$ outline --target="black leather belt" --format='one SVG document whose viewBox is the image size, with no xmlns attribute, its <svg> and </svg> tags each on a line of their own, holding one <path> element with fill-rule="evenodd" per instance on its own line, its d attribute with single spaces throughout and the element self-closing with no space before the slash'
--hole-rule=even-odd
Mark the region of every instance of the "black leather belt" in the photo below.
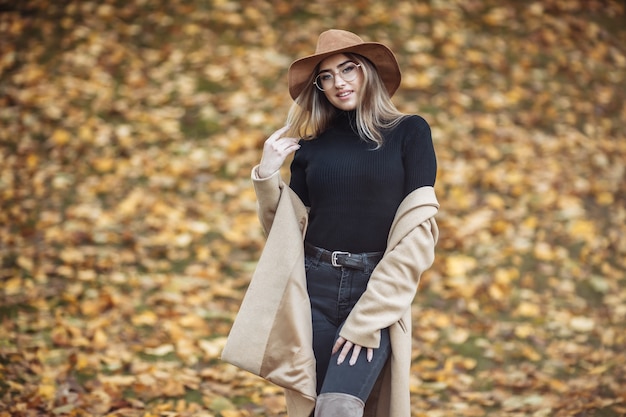
<svg viewBox="0 0 626 417">
<path fill-rule="evenodd" d="M 335 267 L 345 267 L 362 270 L 366 270 L 368 265 L 373 266 L 382 258 L 384 252 L 353 253 L 341 251 L 331 251 L 308 244 L 305 244 L 305 253 L 310 256 L 316 257 L 321 261 L 329 263 Z"/>
</svg>

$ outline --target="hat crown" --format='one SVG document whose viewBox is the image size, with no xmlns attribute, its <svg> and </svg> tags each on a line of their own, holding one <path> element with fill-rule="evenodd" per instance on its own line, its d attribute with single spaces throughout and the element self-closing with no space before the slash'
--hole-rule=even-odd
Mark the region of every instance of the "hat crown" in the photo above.
<svg viewBox="0 0 626 417">
<path fill-rule="evenodd" d="M 331 29 L 320 34 L 316 49 L 315 54 L 320 54 L 345 48 L 364 43 L 364 42 L 360 37 L 353 33 L 347 31 L 335 29 Z"/>
</svg>

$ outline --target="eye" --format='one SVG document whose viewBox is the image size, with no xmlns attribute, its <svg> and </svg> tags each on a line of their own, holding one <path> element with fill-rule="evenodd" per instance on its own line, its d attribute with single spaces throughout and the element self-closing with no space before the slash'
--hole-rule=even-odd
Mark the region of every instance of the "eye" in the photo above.
<svg viewBox="0 0 626 417">
<path fill-rule="evenodd" d="M 356 68 L 356 64 L 350 63 L 351 64 L 347 64 L 342 70 L 342 73 L 345 74 L 349 74 L 355 70 Z"/>
<path fill-rule="evenodd" d="M 331 80 L 333 77 L 333 75 L 329 73 L 322 73 L 318 75 L 319 80 L 322 82 L 329 80 Z"/>
</svg>

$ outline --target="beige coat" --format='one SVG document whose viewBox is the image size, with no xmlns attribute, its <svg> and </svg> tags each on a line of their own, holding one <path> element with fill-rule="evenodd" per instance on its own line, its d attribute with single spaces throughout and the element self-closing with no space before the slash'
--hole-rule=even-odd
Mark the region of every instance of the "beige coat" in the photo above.
<svg viewBox="0 0 626 417">
<path fill-rule="evenodd" d="M 295 193 L 283 182 L 278 174 L 262 180 L 256 177 L 253 170 L 253 181 L 258 199 L 260 220 L 267 234 L 266 244 L 222 353 L 222 359 L 262 377 L 284 388 L 289 417 L 308 417 L 314 408 L 316 395 L 315 360 L 312 348 L 312 331 L 310 306 L 306 287 L 303 242 L 308 220 L 307 210 Z M 390 327 L 392 353 L 390 362 L 379 379 L 380 391 L 373 393 L 366 405 L 365 416 L 384 417 L 410 417 L 409 376 L 411 356 L 411 305 L 419 284 L 421 274 L 432 265 L 439 232 L 434 218 L 439 206 L 432 187 L 421 187 L 407 196 L 398 209 L 390 230 L 387 249 L 383 258 L 372 273 L 367 289 L 350 314 L 341 332 L 344 338 L 365 347 L 378 348 L 381 328 Z"/>
</svg>

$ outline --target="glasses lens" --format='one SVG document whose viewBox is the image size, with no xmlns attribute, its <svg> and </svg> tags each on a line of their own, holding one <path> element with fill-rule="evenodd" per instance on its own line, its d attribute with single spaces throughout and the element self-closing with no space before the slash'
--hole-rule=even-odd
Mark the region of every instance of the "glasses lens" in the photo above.
<svg viewBox="0 0 626 417">
<path fill-rule="evenodd" d="M 335 77 L 332 73 L 328 72 L 323 72 L 318 75 L 315 79 L 314 83 L 320 91 L 325 91 L 331 89 L 335 83 Z M 347 63 L 339 72 L 339 77 L 345 81 L 350 82 L 355 80 L 358 74 L 357 70 L 360 65 L 352 63 Z"/>
<path fill-rule="evenodd" d="M 346 81 L 353 81 L 356 79 L 357 73 L 357 65 L 352 63 L 348 63 L 341 71 L 341 77 Z"/>
<path fill-rule="evenodd" d="M 316 77 L 315 81 L 315 85 L 322 91 L 324 91 L 330 89 L 334 84 L 334 76 L 330 73 L 321 73 Z"/>
</svg>

